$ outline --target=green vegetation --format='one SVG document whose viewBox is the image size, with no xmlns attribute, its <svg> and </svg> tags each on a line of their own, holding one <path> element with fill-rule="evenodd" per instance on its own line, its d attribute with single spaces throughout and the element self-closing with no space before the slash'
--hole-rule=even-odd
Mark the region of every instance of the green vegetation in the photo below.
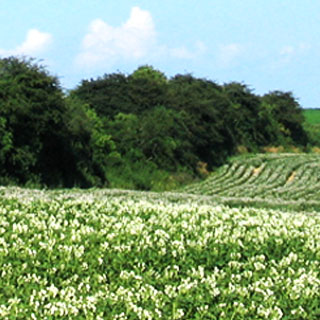
<svg viewBox="0 0 320 320">
<path fill-rule="evenodd" d="M 240 319 L 320 319 L 320 270 L 319 266 L 320 216 L 266 209 L 236 208 L 214 205 L 208 197 L 194 197 L 187 194 L 153 193 L 113 190 L 67 191 L 41 191 L 13 188 L 1 188 L 0 215 L 1 246 L 0 251 L 0 315 L 1 319 L 111 319 Z"/>
<path fill-rule="evenodd" d="M 166 190 L 178 188 L 195 179 L 199 179 L 214 168 L 223 164 L 229 156 L 235 155 L 240 150 L 255 152 L 269 146 L 298 147 L 303 150 L 318 143 L 313 135 L 307 135 L 304 125 L 303 111 L 291 92 L 277 91 L 258 96 L 244 84 L 234 82 L 220 85 L 210 80 L 196 78 L 189 74 L 184 75 L 178 74 L 171 78 L 150 66 L 142 66 L 129 75 L 119 73 L 107 74 L 96 79 L 84 80 L 67 94 L 63 93 L 58 80 L 32 60 L 11 57 L 0 60 L 0 184 L 46 187 L 104 187 L 149 190 Z"/>
<path fill-rule="evenodd" d="M 313 153 L 252 154 L 247 152 L 283 150 L 303 151 L 319 146 L 317 125 L 305 121 L 304 112 L 290 92 L 275 91 L 258 97 L 245 84 L 235 83 L 219 85 L 209 80 L 196 78 L 191 75 L 177 75 L 169 79 L 162 73 L 149 66 L 140 67 L 130 75 L 110 74 L 94 80 L 85 80 L 68 94 L 64 94 L 57 79 L 32 61 L 12 57 L 0 60 L 0 183 L 39 187 L 112 187 L 151 190 L 179 190 L 175 192 L 148 192 L 117 189 L 68 189 L 42 190 L 0 186 L 0 318 L 5 320 L 28 319 L 38 320 L 73 319 L 82 320 L 219 319 L 300 319 L 320 319 L 320 216 L 319 185 L 320 155 Z M 199 182 L 185 186 L 196 178 Z"/>
<path fill-rule="evenodd" d="M 251 206 L 263 208 L 272 208 L 289 209 L 297 211 L 320 211 L 320 196 L 319 192 L 320 188 L 320 154 L 308 154 L 280 153 L 278 154 L 263 154 L 240 156 L 232 159 L 226 164 L 211 174 L 209 178 L 202 182 L 190 185 L 182 189 L 183 192 L 202 195 L 208 195 L 212 196 L 216 202 L 235 206 Z"/>
<path fill-rule="evenodd" d="M 304 109 L 303 112 L 306 122 L 307 123 L 311 125 L 315 125 L 320 124 L 320 109 Z"/>
<path fill-rule="evenodd" d="M 51 76 L 41 67 L 28 60 L 21 60 L 14 58 L 0 59 L 0 184 L 13 184 L 46 186 L 55 187 L 60 186 L 71 187 L 77 185 L 83 186 L 100 185 L 105 184 L 106 178 L 104 172 L 106 160 L 112 153 L 114 146 L 109 135 L 103 131 L 101 121 L 93 110 L 88 108 L 71 97 L 66 98 L 63 94 L 57 79 Z"/>
<path fill-rule="evenodd" d="M 318 148 L 320 147 L 320 109 L 307 109 L 303 111 L 303 112 L 305 119 L 304 128 L 307 133 L 309 142 L 310 145 L 315 146 Z"/>
</svg>

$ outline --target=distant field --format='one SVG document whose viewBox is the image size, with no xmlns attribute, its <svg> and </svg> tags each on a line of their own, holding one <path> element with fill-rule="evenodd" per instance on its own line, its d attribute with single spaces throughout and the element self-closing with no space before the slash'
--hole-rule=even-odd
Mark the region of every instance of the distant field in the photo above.
<svg viewBox="0 0 320 320">
<path fill-rule="evenodd" d="M 306 122 L 309 124 L 315 125 L 316 124 L 320 124 L 320 109 L 306 109 L 305 108 L 304 113 L 306 120 Z"/>
<path fill-rule="evenodd" d="M 190 185 L 183 189 L 183 192 L 202 195 L 212 196 L 217 201 L 224 204 L 241 206 L 246 205 L 258 207 L 289 208 L 296 210 L 315 210 L 320 211 L 320 154 L 258 154 L 258 155 L 235 158 L 212 174 L 208 179 L 200 183 Z"/>
</svg>

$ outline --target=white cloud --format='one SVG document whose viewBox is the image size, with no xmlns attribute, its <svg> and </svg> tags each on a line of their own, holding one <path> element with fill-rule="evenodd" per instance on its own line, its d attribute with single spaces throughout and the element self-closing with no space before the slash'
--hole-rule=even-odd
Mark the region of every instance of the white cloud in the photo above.
<svg viewBox="0 0 320 320">
<path fill-rule="evenodd" d="M 280 51 L 280 55 L 284 56 L 288 56 L 292 55 L 295 51 L 295 48 L 292 46 L 285 46 L 281 48 Z"/>
<path fill-rule="evenodd" d="M 284 65 L 291 62 L 294 59 L 308 52 L 310 48 L 310 45 L 306 43 L 298 43 L 300 44 L 292 45 L 286 45 L 280 48 L 279 52 L 280 58 L 278 62 L 279 65 Z"/>
<path fill-rule="evenodd" d="M 177 48 L 169 49 L 168 52 L 172 57 L 175 57 L 181 59 L 192 59 L 194 55 L 191 51 L 184 47 L 179 47 Z"/>
<path fill-rule="evenodd" d="M 300 43 L 296 45 L 287 45 L 282 47 L 279 52 L 281 56 L 291 56 L 297 54 L 301 54 L 306 52 L 309 51 L 310 47 L 310 45 L 306 43 Z"/>
<path fill-rule="evenodd" d="M 205 53 L 207 49 L 204 43 L 200 41 L 197 41 L 195 44 L 195 48 L 194 50 L 190 50 L 185 47 L 174 48 L 172 49 L 168 49 L 169 55 L 176 58 L 185 59 L 192 59 L 197 57 Z"/>
<path fill-rule="evenodd" d="M 182 59 L 191 59 L 204 52 L 206 48 L 202 42 L 196 42 L 194 50 L 190 50 L 185 47 L 169 48 L 164 44 L 159 44 L 157 41 L 156 31 L 152 16 L 149 11 L 143 10 L 138 7 L 133 7 L 128 20 L 122 25 L 118 27 L 114 27 L 100 19 L 96 19 L 90 23 L 88 32 L 85 36 L 82 43 L 82 49 L 80 53 L 76 58 L 76 64 L 82 67 L 90 68 L 108 65 L 112 67 L 118 60 L 135 61 L 143 59 L 175 58 Z"/>
<path fill-rule="evenodd" d="M 90 24 L 88 33 L 84 38 L 82 45 L 82 51 L 77 58 L 77 62 L 81 65 L 93 66 L 100 63 L 112 63 L 117 59 L 122 58 L 129 59 L 138 59 L 146 56 L 155 43 L 156 34 L 153 21 L 150 13 L 137 7 L 133 7 L 128 21 L 120 27 L 113 27 L 109 25 L 101 19 L 96 19 Z"/>
<path fill-rule="evenodd" d="M 51 34 L 38 31 L 37 29 L 30 29 L 27 33 L 26 38 L 23 43 L 14 49 L 10 50 L 6 50 L 0 49 L 0 54 L 8 56 L 9 55 L 34 55 L 42 52 L 46 50 L 48 46 L 52 41 L 52 37 Z"/>
<path fill-rule="evenodd" d="M 220 45 L 218 52 L 218 62 L 220 66 L 224 67 L 228 67 L 243 53 L 244 49 L 240 44 L 234 43 L 230 43 L 232 44 Z"/>
</svg>

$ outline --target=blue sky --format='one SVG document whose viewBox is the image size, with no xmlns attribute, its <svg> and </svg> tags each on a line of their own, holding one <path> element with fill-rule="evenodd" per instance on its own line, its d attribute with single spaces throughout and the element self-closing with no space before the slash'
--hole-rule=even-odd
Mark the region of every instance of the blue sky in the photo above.
<svg viewBox="0 0 320 320">
<path fill-rule="evenodd" d="M 67 89 L 74 88 L 83 79 L 94 78 L 103 74 L 117 72 L 130 73 L 140 65 L 149 64 L 165 73 L 169 77 L 179 73 L 191 73 L 196 77 L 202 77 L 221 83 L 236 81 L 245 83 L 257 94 L 263 94 L 273 90 L 292 91 L 303 107 L 320 107 L 320 0 L 314 0 L 173 0 L 139 0 L 135 1 L 123 0 L 0 0 L 0 57 L 12 55 L 23 55 L 30 56 L 42 61 L 51 74 L 58 76 L 63 87 Z"/>
</svg>

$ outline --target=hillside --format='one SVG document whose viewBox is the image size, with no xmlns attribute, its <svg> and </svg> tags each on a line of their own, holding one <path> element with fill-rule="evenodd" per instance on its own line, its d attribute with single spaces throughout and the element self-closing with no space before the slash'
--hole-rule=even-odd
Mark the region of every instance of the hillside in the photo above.
<svg viewBox="0 0 320 320">
<path fill-rule="evenodd" d="M 252 205 L 262 207 L 274 207 L 315 210 L 320 210 L 320 203 L 319 199 L 320 193 L 320 155 L 316 154 L 291 154 L 260 154 L 252 156 L 240 157 L 233 158 L 229 163 L 219 168 L 217 171 L 213 172 L 209 178 L 202 182 L 190 185 L 184 188 L 182 192 L 201 195 L 213 196 L 216 201 L 233 205 Z"/>
<path fill-rule="evenodd" d="M 320 123 L 320 109 L 304 109 L 303 112 L 305 119 L 307 124 L 314 125 L 319 125 Z"/>
<path fill-rule="evenodd" d="M 305 120 L 303 125 L 306 132 L 308 136 L 309 144 L 314 147 L 319 148 L 320 144 L 320 109 L 305 109 L 304 108 L 303 113 Z"/>
</svg>

